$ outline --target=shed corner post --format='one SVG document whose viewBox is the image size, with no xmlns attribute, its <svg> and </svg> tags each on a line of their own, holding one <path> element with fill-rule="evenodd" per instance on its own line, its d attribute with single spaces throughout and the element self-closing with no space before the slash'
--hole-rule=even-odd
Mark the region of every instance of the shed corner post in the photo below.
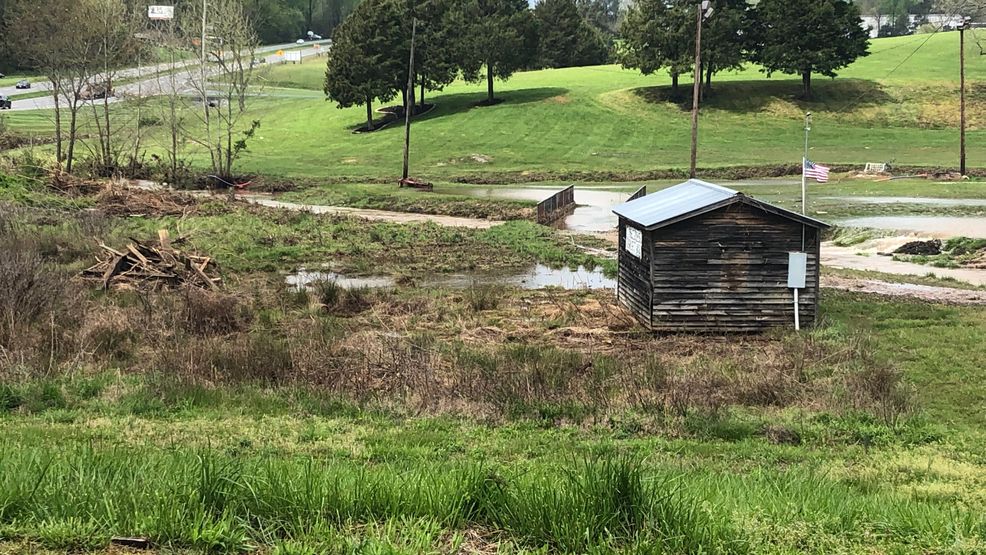
<svg viewBox="0 0 986 555">
<path fill-rule="evenodd" d="M 655 281 L 654 270 L 655 266 L 654 259 L 654 241 L 653 232 L 645 229 L 642 233 L 646 239 L 648 246 L 648 272 L 649 280 L 647 287 L 649 296 L 648 309 L 648 316 L 649 330 L 654 331 L 654 285 Z"/>
</svg>

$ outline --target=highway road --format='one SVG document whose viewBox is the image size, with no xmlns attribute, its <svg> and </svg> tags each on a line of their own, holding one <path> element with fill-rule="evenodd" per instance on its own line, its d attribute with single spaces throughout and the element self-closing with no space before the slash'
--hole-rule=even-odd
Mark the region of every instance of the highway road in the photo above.
<svg viewBox="0 0 986 555">
<path fill-rule="evenodd" d="M 161 95 L 173 90 L 183 93 L 194 93 L 193 82 L 199 75 L 199 67 L 198 58 L 176 63 L 178 70 L 172 75 L 167 73 L 173 68 L 169 62 L 138 68 L 131 68 L 118 71 L 114 77 L 114 81 L 133 80 L 128 83 L 114 87 L 115 96 L 111 98 L 110 103 L 132 98 Z M 307 42 L 303 45 L 293 43 L 262 46 L 255 51 L 256 57 L 268 63 L 278 63 L 280 59 L 272 59 L 272 54 L 278 51 L 305 47 L 301 52 L 305 59 L 327 51 L 325 47 L 329 40 Z M 25 99 L 13 98 L 12 111 L 48 109 L 54 108 L 54 100 L 50 95 Z M 14 96 L 20 94 L 51 90 L 51 84 L 47 82 L 35 82 L 29 90 L 17 90 L 14 86 L 0 87 L 0 95 Z M 213 75 L 219 71 L 214 65 L 210 65 L 209 73 Z M 319 45 L 323 47 L 319 52 L 315 50 L 313 45 Z M 98 104 L 103 100 L 96 100 Z"/>
</svg>

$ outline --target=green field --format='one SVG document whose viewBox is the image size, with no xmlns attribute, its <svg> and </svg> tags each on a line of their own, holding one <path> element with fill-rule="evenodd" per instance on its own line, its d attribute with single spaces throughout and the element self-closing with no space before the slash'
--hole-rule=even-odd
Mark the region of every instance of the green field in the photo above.
<svg viewBox="0 0 986 555">
<path fill-rule="evenodd" d="M 498 86 L 506 102 L 490 109 L 473 108 L 482 86 L 459 83 L 429 97 L 439 106 L 414 126 L 412 160 L 415 173 L 434 178 L 492 174 L 551 173 L 574 177 L 580 172 L 602 172 L 606 181 L 649 169 L 686 167 L 690 126 L 688 114 L 677 105 L 657 100 L 670 80 L 665 74 L 646 76 L 614 66 L 524 72 Z M 957 33 L 937 35 L 905 61 L 927 37 L 910 37 L 874 41 L 873 54 L 842 72 L 838 80 L 819 79 L 815 103 L 797 101 L 798 81 L 779 74 L 768 80 L 755 68 L 720 76 L 713 97 L 708 100 L 702 120 L 701 166 L 797 164 L 801 150 L 802 112 L 814 111 L 813 158 L 830 164 L 893 160 L 900 165 L 954 165 L 957 151 Z M 401 129 L 394 127 L 373 134 L 353 136 L 347 132 L 365 117 L 361 108 L 337 110 L 328 103 L 312 100 L 276 99 L 258 105 L 258 115 L 277 123 L 264 129 L 243 169 L 301 176 L 391 176 L 399 170 Z M 986 60 L 970 49 L 968 73 L 971 81 L 969 157 L 972 166 L 986 166 L 984 143 Z M 272 85 L 320 90 L 323 71 L 319 64 L 275 67 L 269 78 Z"/>
<path fill-rule="evenodd" d="M 651 335 L 617 305 L 612 290 L 527 289 L 490 281 L 544 266 L 614 269 L 607 235 L 581 236 L 532 223 L 532 196 L 498 198 L 507 189 L 536 187 L 535 195 L 578 181 L 581 188 L 627 193 L 646 183 L 652 192 L 678 181 L 662 171 L 687 164 L 689 113 L 663 99 L 666 75 L 646 77 L 612 66 L 524 72 L 498 87 L 506 103 L 478 109 L 484 86 L 458 83 L 428 98 L 438 106 L 413 126 L 412 173 L 436 181 L 432 193 L 396 188 L 402 133 L 398 127 L 354 136 L 363 109 L 339 110 L 320 98 L 322 63 L 274 67 L 245 120 L 263 120 L 239 167 L 253 181 L 247 192 L 276 192 L 285 201 L 512 221 L 492 227 L 452 228 L 430 223 L 403 224 L 256 206 L 222 194 L 210 198 L 75 179 L 45 172 L 46 146 L 0 155 L 0 555 L 129 552 L 110 544 L 114 536 L 147 538 L 153 553 L 256 553 L 264 555 L 498 553 L 765 554 L 986 554 L 986 308 L 823 289 L 818 326 L 798 333 L 786 328 L 751 336 Z M 819 79 L 816 102 L 797 101 L 801 81 L 747 71 L 721 76 L 703 114 L 701 165 L 711 167 L 798 165 L 803 110 L 815 112 L 813 159 L 835 165 L 894 160 L 897 165 L 953 165 L 956 157 L 956 34 L 901 38 L 874 41 L 873 52 L 833 81 Z M 983 215 L 984 207 L 865 203 L 852 197 L 986 198 L 984 181 L 866 180 L 839 173 L 826 185 L 810 184 L 810 210 L 824 218 L 870 214 Z M 81 279 L 81 271 L 135 239 L 157 246 L 161 229 L 177 249 L 210 257 L 223 280 L 219 291 L 125 281 L 104 291 L 101 279 Z M 970 162 L 986 169 L 986 58 L 971 50 Z M 778 205 L 799 209 L 800 184 L 788 179 L 755 179 L 730 186 Z M 346 288 L 328 277 L 301 289 L 288 281 L 303 270 L 392 279 L 394 288 Z M 825 276 L 976 289 L 943 279 L 824 268 Z M 51 133 L 50 113 L 4 114 L 0 131 L 42 137 Z M 846 246 L 888 232 L 838 228 L 831 237 Z M 961 240 L 970 258 L 982 254 L 982 241 Z M 153 152 L 163 132 L 157 124 L 144 136 Z M 188 146 L 199 170 L 205 158 Z"/>
<path fill-rule="evenodd" d="M 538 180 L 546 178 L 609 181 L 647 177 L 647 171 L 687 167 L 691 120 L 686 108 L 664 100 L 670 80 L 664 72 L 649 77 L 613 66 L 522 72 L 497 87 L 505 103 L 487 109 L 472 106 L 482 98 L 482 86 L 457 82 L 444 91 L 428 93 L 438 107 L 418 120 L 413 131 L 411 160 L 414 174 L 431 179 Z M 781 164 L 797 166 L 802 151 L 802 116 L 807 109 L 815 113 L 811 157 L 828 165 L 894 161 L 897 165 L 956 166 L 958 149 L 957 33 L 874 40 L 872 54 L 844 70 L 835 81 L 818 77 L 815 102 L 798 101 L 800 81 L 780 74 L 768 79 L 754 67 L 718 76 L 713 96 L 708 98 L 702 115 L 700 166 L 710 168 L 739 165 L 774 166 Z M 402 132 L 398 125 L 364 136 L 349 133 L 366 118 L 362 107 L 340 110 L 320 98 L 302 98 L 284 87 L 317 92 L 322 89 L 323 64 L 315 61 L 300 65 L 277 65 L 266 75 L 268 96 L 255 99 L 244 123 L 257 117 L 263 126 L 239 165 L 241 171 L 295 177 L 389 179 L 400 172 Z M 969 162 L 972 167 L 986 167 L 986 59 L 969 43 Z M 19 113 L 6 116 L 11 129 L 40 132 L 50 127 L 49 117 Z"/>
</svg>

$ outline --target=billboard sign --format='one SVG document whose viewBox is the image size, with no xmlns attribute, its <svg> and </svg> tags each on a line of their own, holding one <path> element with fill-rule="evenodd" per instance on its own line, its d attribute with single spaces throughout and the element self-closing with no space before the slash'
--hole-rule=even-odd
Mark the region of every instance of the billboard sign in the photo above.
<svg viewBox="0 0 986 555">
<path fill-rule="evenodd" d="M 156 5 L 148 6 L 148 18 L 152 20 L 170 20 L 174 19 L 174 6 Z"/>
</svg>

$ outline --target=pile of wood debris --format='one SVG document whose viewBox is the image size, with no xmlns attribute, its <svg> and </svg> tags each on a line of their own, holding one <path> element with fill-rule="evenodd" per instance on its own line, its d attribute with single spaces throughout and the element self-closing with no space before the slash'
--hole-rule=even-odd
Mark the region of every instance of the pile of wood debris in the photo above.
<svg viewBox="0 0 986 555">
<path fill-rule="evenodd" d="M 100 281 L 104 290 L 112 287 L 136 289 L 188 286 L 218 290 L 222 284 L 215 261 L 208 257 L 188 254 L 174 248 L 166 230 L 160 230 L 160 246 L 153 246 L 133 239 L 122 251 L 101 244 L 104 254 L 95 265 L 83 271 L 83 278 Z M 184 241 L 178 239 L 173 242 L 179 244 Z"/>
<path fill-rule="evenodd" d="M 107 186 L 98 192 L 96 199 L 97 205 L 103 213 L 113 216 L 164 216 L 169 215 L 182 216 L 195 212 L 198 201 L 193 195 L 170 191 L 159 191 L 122 187 Z"/>
</svg>

